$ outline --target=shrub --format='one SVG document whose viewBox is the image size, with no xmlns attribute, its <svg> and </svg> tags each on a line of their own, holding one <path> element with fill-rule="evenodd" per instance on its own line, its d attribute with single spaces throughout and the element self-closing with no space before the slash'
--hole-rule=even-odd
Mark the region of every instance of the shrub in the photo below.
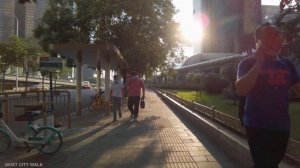
<svg viewBox="0 0 300 168">
<path fill-rule="evenodd" d="M 210 94 L 218 94 L 222 93 L 222 90 L 227 87 L 229 86 L 229 85 L 228 81 L 221 76 L 217 74 L 213 73 L 212 73 L 208 75 L 205 80 L 204 86 L 204 90 L 205 90 Z"/>
</svg>

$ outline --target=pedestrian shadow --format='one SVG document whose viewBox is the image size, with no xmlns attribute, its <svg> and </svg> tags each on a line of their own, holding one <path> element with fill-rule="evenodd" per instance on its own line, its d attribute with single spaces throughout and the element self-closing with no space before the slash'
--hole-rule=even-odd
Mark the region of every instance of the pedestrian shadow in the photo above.
<svg viewBox="0 0 300 168">
<path fill-rule="evenodd" d="M 62 149 L 54 155 L 43 155 L 38 153 L 26 156 L 20 159 L 13 161 L 18 162 L 32 162 L 43 163 L 43 167 L 90 167 L 96 165 L 101 165 L 105 167 L 111 167 L 111 164 L 119 167 L 123 162 L 129 165 L 139 165 L 136 163 L 143 163 L 146 165 L 152 161 L 150 158 L 160 158 L 163 153 L 161 152 L 157 155 L 154 156 L 153 152 L 157 147 L 158 144 L 157 139 L 151 137 L 157 135 L 155 123 L 160 117 L 151 116 L 144 119 L 137 123 L 130 122 L 129 120 L 125 119 L 117 124 L 109 122 L 102 126 L 93 128 L 84 128 L 80 131 L 75 129 L 70 131 L 65 136 Z M 142 139 L 146 137 L 145 143 L 143 147 L 138 145 L 142 142 L 137 142 L 140 138 Z M 133 155 L 128 155 L 125 153 L 130 153 Z M 69 139 L 68 137 L 73 137 Z"/>
</svg>

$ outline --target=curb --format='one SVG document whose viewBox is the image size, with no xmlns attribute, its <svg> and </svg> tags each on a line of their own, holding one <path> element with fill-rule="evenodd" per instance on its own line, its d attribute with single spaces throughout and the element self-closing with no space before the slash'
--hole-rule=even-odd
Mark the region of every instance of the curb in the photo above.
<svg viewBox="0 0 300 168">
<path fill-rule="evenodd" d="M 199 130 L 205 133 L 213 142 L 217 144 L 217 146 L 224 150 L 230 157 L 237 158 L 245 165 L 251 165 L 253 164 L 246 139 L 244 139 L 227 130 L 221 126 L 201 116 L 183 106 L 169 97 L 158 92 L 157 91 L 158 94 L 166 104 L 170 105 L 174 110 L 175 108 L 174 112 L 185 118 L 194 126 Z"/>
</svg>

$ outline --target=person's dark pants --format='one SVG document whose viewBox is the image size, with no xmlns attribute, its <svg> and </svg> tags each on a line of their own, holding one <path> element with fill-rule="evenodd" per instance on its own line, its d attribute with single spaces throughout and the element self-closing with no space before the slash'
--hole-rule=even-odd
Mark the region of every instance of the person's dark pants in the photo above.
<svg viewBox="0 0 300 168">
<path fill-rule="evenodd" d="M 278 164 L 280 163 L 284 156 L 286 150 L 289 137 L 289 132 L 272 131 L 268 130 L 253 128 L 246 128 L 246 132 L 252 158 L 252 159 L 254 163 L 254 168 L 278 168 Z"/>
<path fill-rule="evenodd" d="M 128 102 L 127 106 L 128 104 L 128 108 L 135 119 L 136 118 L 138 117 L 139 108 L 140 96 L 129 96 L 128 98 Z"/>
<path fill-rule="evenodd" d="M 117 117 L 116 114 L 117 116 L 117 111 L 119 111 L 119 118 L 123 117 L 122 116 L 121 109 L 121 97 L 114 97 L 113 95 L 112 100 L 112 109 L 114 116 L 114 121 L 115 121 Z"/>
</svg>

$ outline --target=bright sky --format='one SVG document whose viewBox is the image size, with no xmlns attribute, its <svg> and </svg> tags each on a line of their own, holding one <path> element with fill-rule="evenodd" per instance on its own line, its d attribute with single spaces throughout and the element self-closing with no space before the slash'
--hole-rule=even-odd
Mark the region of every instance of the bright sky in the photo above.
<svg viewBox="0 0 300 168">
<path fill-rule="evenodd" d="M 199 37 L 202 36 L 201 31 L 201 27 L 199 27 L 199 24 L 193 22 L 193 0 L 172 0 L 175 6 L 179 11 L 175 18 L 181 25 L 181 29 L 184 36 L 188 39 L 194 41 L 198 39 L 199 41 Z M 279 5 L 280 0 L 262 0 L 262 5 Z M 184 49 L 185 51 L 185 55 L 189 56 L 193 55 L 193 52 L 192 47 L 188 47 Z"/>
<path fill-rule="evenodd" d="M 191 25 L 193 22 L 193 0 L 172 0 L 174 4 L 178 11 L 177 15 L 175 16 L 175 20 L 176 20 L 181 24 L 181 28 L 182 32 L 185 37 L 190 38 L 193 36 L 193 32 L 190 31 L 191 27 Z M 189 56 L 193 55 L 193 51 L 192 47 L 187 47 L 185 48 L 184 49 L 185 55 Z"/>
<path fill-rule="evenodd" d="M 262 0 L 262 5 L 279 5 L 280 1 L 281 0 Z"/>
</svg>

